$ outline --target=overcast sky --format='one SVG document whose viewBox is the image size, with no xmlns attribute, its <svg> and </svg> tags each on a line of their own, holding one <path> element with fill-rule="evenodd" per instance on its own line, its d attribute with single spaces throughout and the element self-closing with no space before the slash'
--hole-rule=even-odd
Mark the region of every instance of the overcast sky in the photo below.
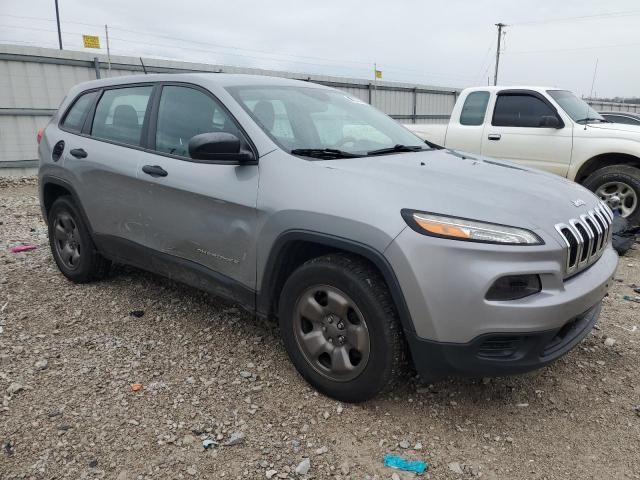
<svg viewBox="0 0 640 480">
<path fill-rule="evenodd" d="M 508 23 L 499 79 L 501 84 L 538 84 L 568 88 L 580 95 L 590 93 L 596 59 L 598 64 L 594 93 L 600 96 L 640 96 L 640 2 L 636 0 L 410 0 L 236 0 L 232 2 L 209 0 L 59 0 L 64 47 L 82 51 L 81 33 L 100 35 L 104 51 L 104 24 L 109 24 L 112 53 L 186 60 L 363 78 L 372 78 L 374 61 L 387 80 L 453 87 L 487 84 L 487 77 L 493 78 L 497 22 Z M 54 0 L 0 0 L 0 43 L 57 47 Z"/>
</svg>

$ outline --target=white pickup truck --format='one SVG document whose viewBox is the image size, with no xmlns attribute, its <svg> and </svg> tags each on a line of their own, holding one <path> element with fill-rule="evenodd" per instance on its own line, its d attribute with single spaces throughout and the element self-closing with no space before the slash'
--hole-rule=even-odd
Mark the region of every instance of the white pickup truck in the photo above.
<svg viewBox="0 0 640 480">
<path fill-rule="evenodd" d="M 554 173 L 575 181 L 590 189 L 609 204 L 612 209 L 635 225 L 640 223 L 640 126 L 610 123 L 585 102 L 567 90 L 537 87 L 479 87 L 464 89 L 456 102 L 448 125 L 415 124 L 406 126 L 424 139 L 447 148 L 490 157 L 510 160 L 516 163 Z"/>
</svg>

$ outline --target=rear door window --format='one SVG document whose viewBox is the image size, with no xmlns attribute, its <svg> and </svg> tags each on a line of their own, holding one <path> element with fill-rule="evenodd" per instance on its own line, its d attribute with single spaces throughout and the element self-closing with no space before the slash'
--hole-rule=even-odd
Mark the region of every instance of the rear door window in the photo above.
<svg viewBox="0 0 640 480">
<path fill-rule="evenodd" d="M 97 90 L 80 95 L 74 103 L 67 113 L 62 124 L 62 127 L 73 132 L 79 132 L 81 131 L 88 112 L 92 105 L 95 98 L 98 93 Z"/>
<path fill-rule="evenodd" d="M 556 116 L 556 112 L 548 105 L 540 99 L 531 95 L 521 94 L 523 95 L 499 95 L 496 101 L 492 122 L 492 126 L 515 127 L 522 127 L 535 128 L 541 126 L 542 117 L 547 116 Z"/>
<path fill-rule="evenodd" d="M 489 92 L 477 91 L 479 92 L 473 92 L 468 95 L 463 105 L 460 117 L 460 124 L 470 126 L 477 126 L 483 124 L 488 103 L 490 96 Z"/>
<path fill-rule="evenodd" d="M 97 105 L 92 128 L 92 136 L 102 139 L 139 147 L 142 143 L 141 137 L 144 118 L 153 86 L 144 86 L 142 87 L 131 87 L 106 90 L 103 94 Z"/>
</svg>

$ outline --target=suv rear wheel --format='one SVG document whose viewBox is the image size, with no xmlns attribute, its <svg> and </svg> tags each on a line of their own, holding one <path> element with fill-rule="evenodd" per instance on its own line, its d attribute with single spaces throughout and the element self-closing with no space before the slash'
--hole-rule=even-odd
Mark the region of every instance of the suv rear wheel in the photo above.
<svg viewBox="0 0 640 480">
<path fill-rule="evenodd" d="M 631 225 L 636 225 L 640 224 L 640 169 L 626 165 L 612 165 L 598 170 L 593 173 L 584 181 L 583 185 L 587 188 L 591 190 L 599 197 L 608 204 L 611 209 L 617 214 L 627 219 Z"/>
<path fill-rule="evenodd" d="M 102 257 L 95 248 L 88 229 L 71 197 L 63 196 L 55 200 L 49 211 L 48 220 L 48 231 L 50 245 L 53 257 L 60 271 L 69 279 L 78 283 L 84 283 L 103 278 L 109 270 L 110 262 Z"/>
<path fill-rule="evenodd" d="M 405 359 L 404 343 L 396 311 L 384 280 L 374 268 L 357 257 L 343 254 L 333 254 L 310 260 L 297 269 L 287 280 L 282 290 L 279 307 L 279 317 L 281 333 L 287 351 L 294 365 L 301 375 L 319 391 L 329 396 L 345 402 L 359 402 L 369 399 L 393 383 L 402 370 Z"/>
</svg>

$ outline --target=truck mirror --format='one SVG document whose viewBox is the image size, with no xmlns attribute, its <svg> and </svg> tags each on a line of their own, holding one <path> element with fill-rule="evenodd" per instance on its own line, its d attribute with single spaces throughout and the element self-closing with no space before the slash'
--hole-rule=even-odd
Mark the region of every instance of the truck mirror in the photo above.
<svg viewBox="0 0 640 480">
<path fill-rule="evenodd" d="M 553 128 L 557 129 L 562 128 L 562 125 L 558 117 L 551 115 L 546 115 L 548 116 L 543 116 L 540 118 L 539 127 L 548 128 Z"/>
</svg>

